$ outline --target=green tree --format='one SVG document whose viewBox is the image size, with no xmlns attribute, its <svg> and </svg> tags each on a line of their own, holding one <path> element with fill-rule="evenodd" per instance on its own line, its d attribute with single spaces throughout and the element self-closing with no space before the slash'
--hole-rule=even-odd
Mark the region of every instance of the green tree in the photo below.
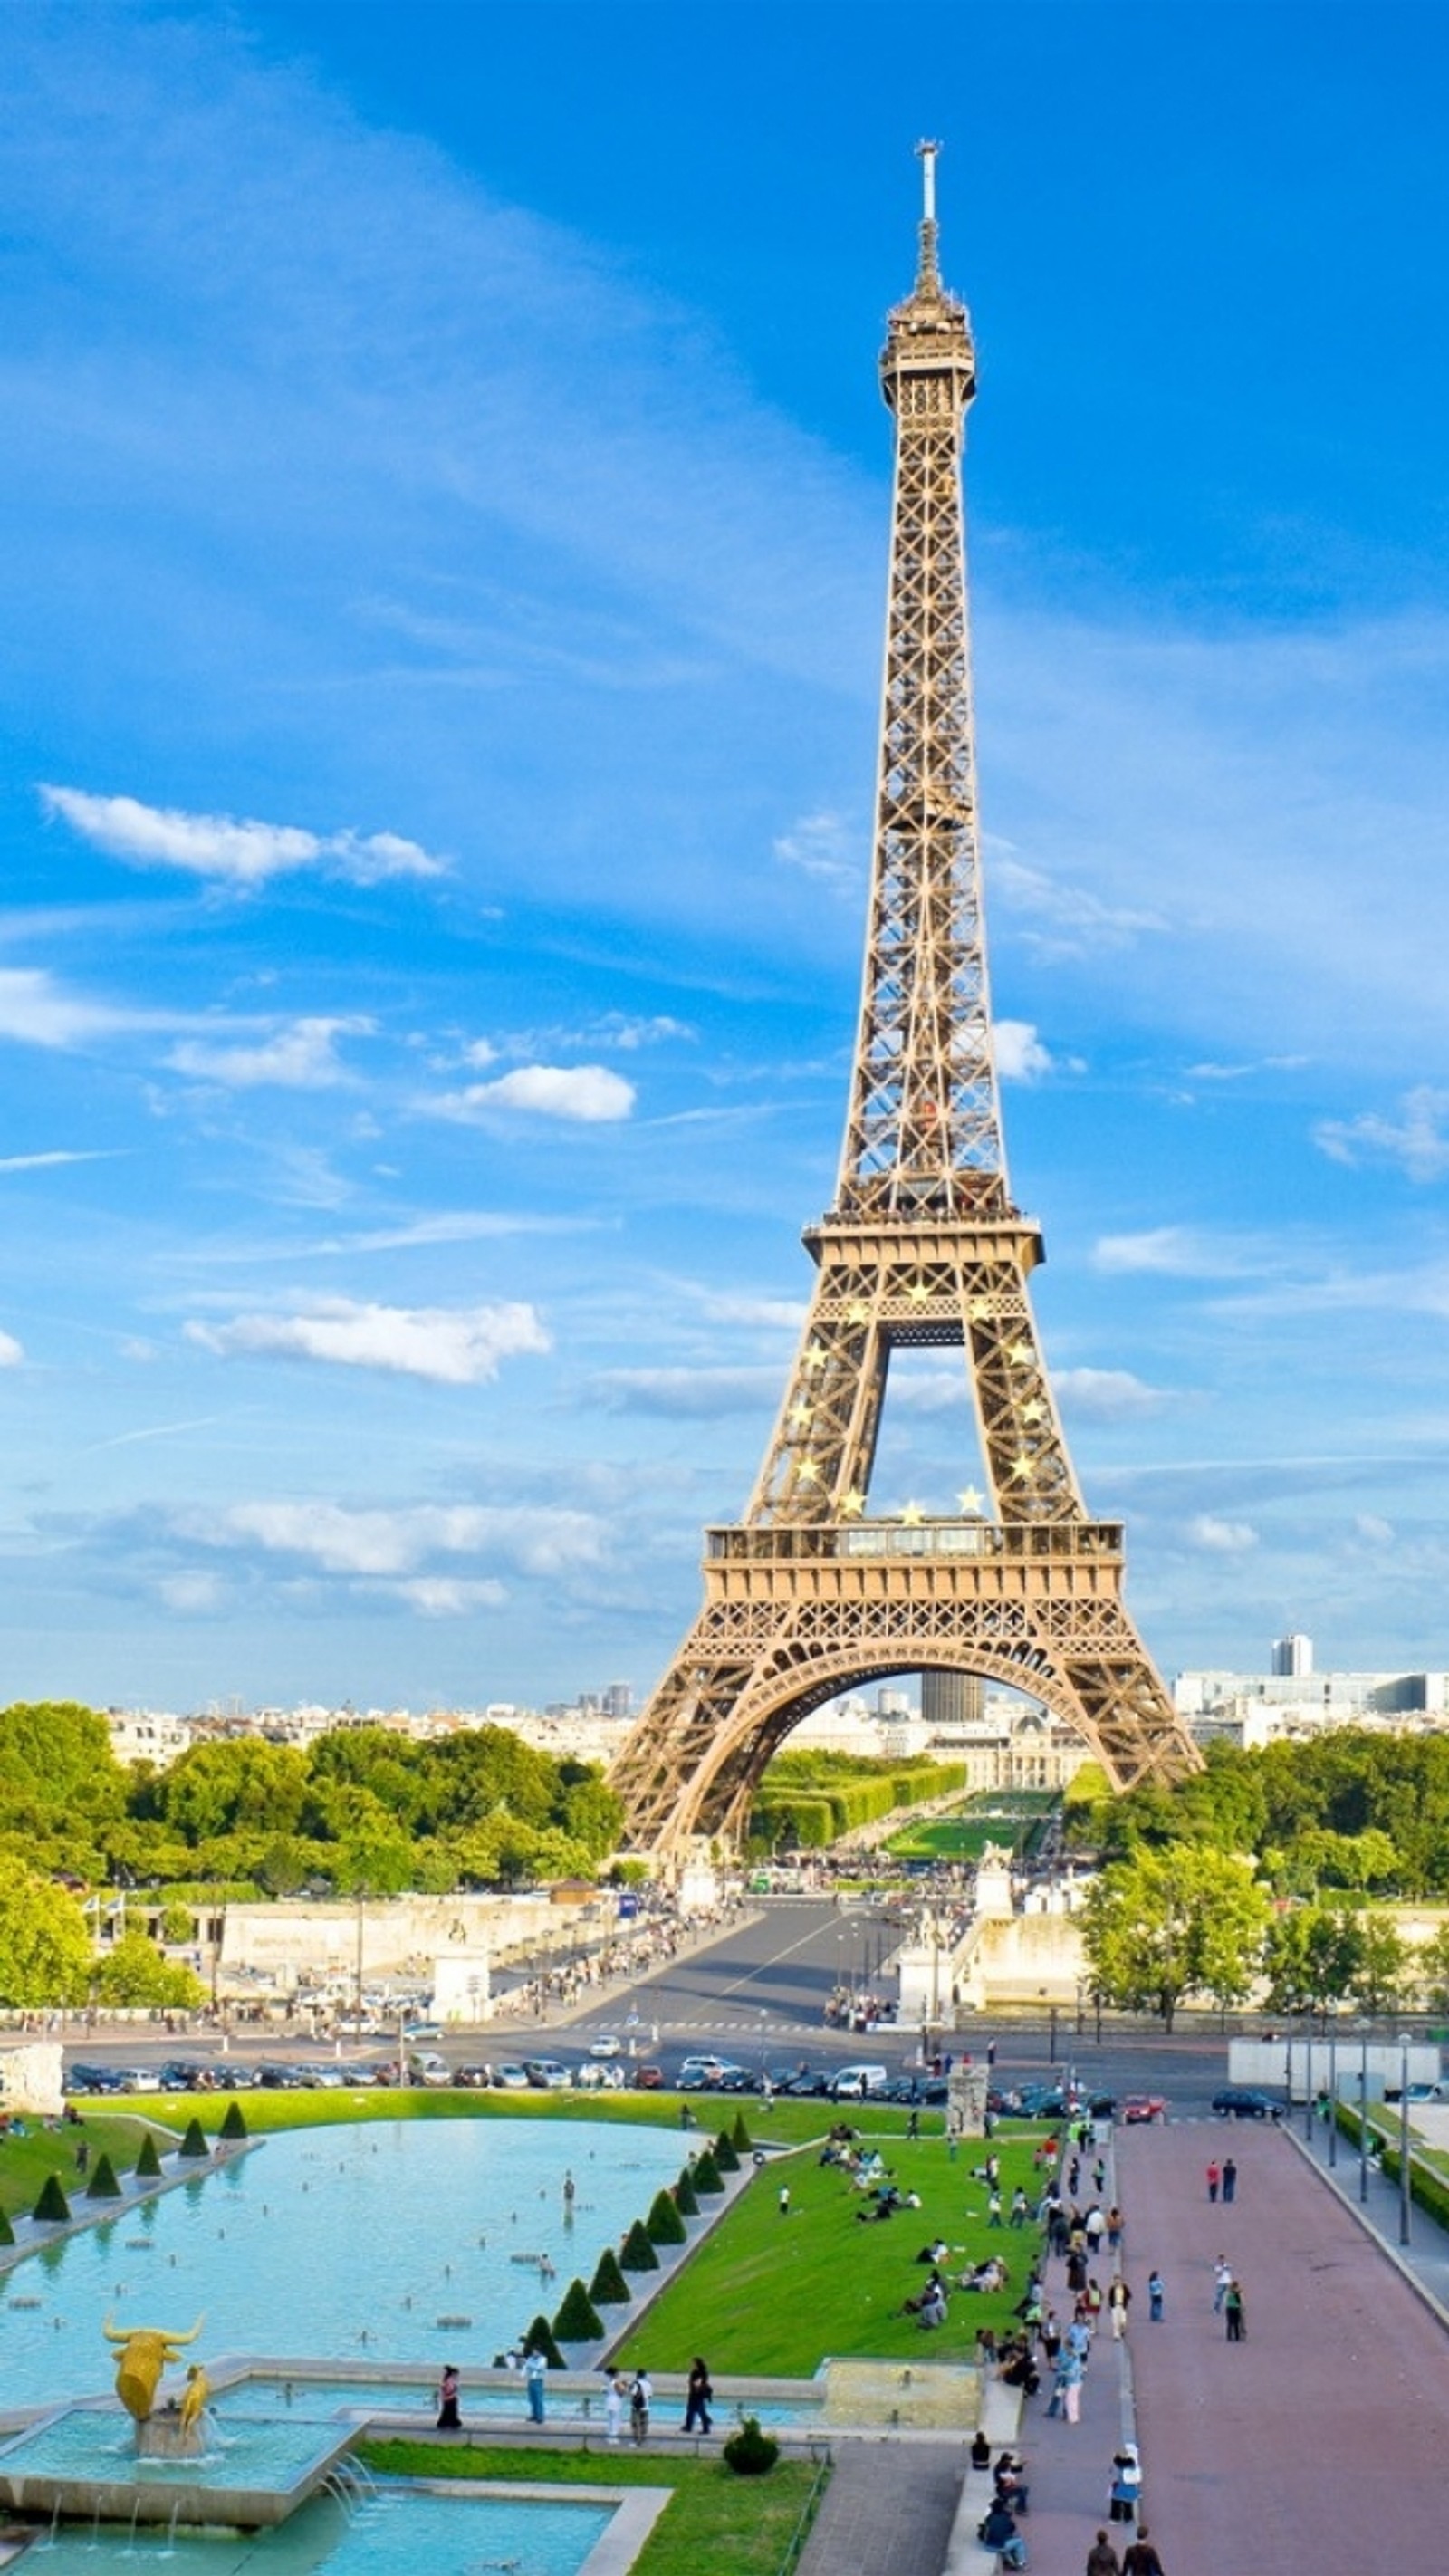
<svg viewBox="0 0 1449 2576">
<path fill-rule="evenodd" d="M 84 2001 L 89 1988 L 93 1963 L 90 1933 L 80 1905 L 66 1890 L 11 1862 L 0 1868 L 0 2002 L 24 2010 L 46 2009 Z"/>
<path fill-rule="evenodd" d="M 1225 2005 L 1250 1990 L 1267 1923 L 1267 1899 L 1249 1864 L 1203 1845 L 1175 1845 L 1160 1851 L 1144 1846 L 1130 1859 L 1112 1863 L 1089 1888 L 1083 1910 L 1083 1940 L 1095 1988 L 1107 2000 L 1132 2009 L 1154 2008 L 1171 2030 L 1178 2003 L 1190 1993 L 1208 1994 Z"/>
<path fill-rule="evenodd" d="M 1410 1950 L 1391 1915 L 1372 1913 L 1359 1917 L 1361 1952 L 1350 1991 L 1367 2013 L 1395 2012 L 1402 2002 L 1408 1978 Z"/>
<path fill-rule="evenodd" d="M 1443 1923 L 1419 1950 L 1413 1964 L 1427 2008 L 1436 2013 L 1449 2012 L 1449 1922 Z"/>
<path fill-rule="evenodd" d="M 163 1819 L 192 1846 L 245 1830 L 264 1838 L 297 1831 L 308 1788 L 307 1759 L 296 1750 L 249 1737 L 195 1745 L 164 1773 L 154 1792 Z"/>
<path fill-rule="evenodd" d="M 154 1942 L 138 1929 L 128 1929 L 118 1938 L 100 1962 L 95 1978 L 96 1992 L 106 2003 L 126 2007 L 193 2009 L 205 2002 L 205 1991 L 196 1974 L 184 1964 L 167 1960 Z"/>
<path fill-rule="evenodd" d="M 1359 1918 L 1341 1908 L 1301 1905 L 1277 1917 L 1270 1926 L 1264 1957 L 1271 2004 L 1284 2010 L 1326 2013 L 1328 2005 L 1342 2001 L 1349 1993 L 1363 1960 L 1363 1939 Z"/>
</svg>

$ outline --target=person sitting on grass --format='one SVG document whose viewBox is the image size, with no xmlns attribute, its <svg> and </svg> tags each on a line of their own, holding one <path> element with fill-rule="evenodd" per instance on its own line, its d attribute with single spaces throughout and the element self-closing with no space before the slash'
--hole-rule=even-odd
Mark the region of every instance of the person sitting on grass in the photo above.
<svg viewBox="0 0 1449 2576">
<path fill-rule="evenodd" d="M 992 2256 L 981 2263 L 970 2267 L 960 2277 L 960 2286 L 970 2293 L 992 2294 L 1006 2287 L 1009 2280 L 1009 2267 L 1000 2257 Z"/>
</svg>

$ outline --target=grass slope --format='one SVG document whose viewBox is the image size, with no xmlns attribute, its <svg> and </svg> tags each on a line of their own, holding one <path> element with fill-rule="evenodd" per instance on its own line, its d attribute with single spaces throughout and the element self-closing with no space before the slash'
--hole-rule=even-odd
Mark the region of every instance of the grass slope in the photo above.
<svg viewBox="0 0 1449 2576">
<path fill-rule="evenodd" d="M 0 2204 L 10 2218 L 32 2211 L 46 2177 L 53 2172 L 59 2175 L 76 2217 L 96 2210 L 96 2203 L 85 2201 L 86 2179 L 76 2169 L 76 2148 L 82 2137 L 87 2142 L 92 2173 L 103 2152 L 109 2155 L 122 2185 L 128 2187 L 147 2122 L 144 2117 L 86 2111 L 81 2127 L 70 2124 L 54 2129 L 28 2118 L 24 2137 L 6 2135 L 0 2142 Z M 174 2140 L 159 2140 L 163 2155 Z"/>
<path fill-rule="evenodd" d="M 814 2461 L 783 2460 L 764 2478 L 738 2478 L 718 2460 L 680 2459 L 623 2449 L 557 2452 L 484 2446 L 446 2447 L 370 2440 L 356 2445 L 360 2456 L 374 2474 L 431 2478 L 447 2477 L 577 2485 L 672 2487 L 674 2494 L 633 2566 L 630 2576 L 776 2576 L 820 2473 Z"/>
<path fill-rule="evenodd" d="M 894 2142 L 885 2150 L 900 2188 L 918 2191 L 923 2205 L 880 2225 L 856 2222 L 862 2200 L 837 2168 L 821 2166 L 813 2149 L 771 2162 L 627 2337 L 622 2366 L 685 2371 L 696 2352 L 705 2354 L 713 2371 L 809 2377 L 829 2355 L 941 2361 L 971 2357 L 977 2327 L 1009 2324 L 1040 2241 L 1036 2228 L 989 2230 L 985 2188 L 972 2176 L 985 2151 L 976 2142 L 951 2161 L 942 2139 Z M 970 2260 L 998 2250 L 1012 2268 L 1008 2290 L 991 2298 L 956 2292 L 945 2327 L 927 2334 L 900 2310 L 905 2296 L 917 2294 L 925 2275 L 912 2258 L 937 2235 L 952 2247 L 948 2270 L 954 2275 Z M 1006 2207 L 1018 2180 L 1033 2191 L 1032 2141 L 997 2138 Z M 789 2217 L 779 2216 L 778 2191 L 785 2180 L 792 2190 Z"/>
<path fill-rule="evenodd" d="M 793 2144 L 820 2137 L 836 2115 L 833 2106 L 822 2100 L 780 2101 L 768 2115 L 757 2098 L 694 2094 L 685 2098 L 662 2092 L 518 2092 L 369 2087 L 353 2090 L 242 2091 L 238 2096 L 250 2134 L 399 2119 L 593 2121 L 680 2129 L 680 2157 L 712 2140 L 722 2128 L 730 2130 L 741 2109 L 751 2136 Z M 194 2114 L 209 2135 L 219 2130 L 231 2097 L 223 2093 L 180 2094 L 128 2097 L 140 2112 L 180 2130 Z M 904 2130 L 905 2111 L 881 2112 L 880 2126 Z M 680 2124 L 681 2108 L 689 2107 L 694 2124 L 686 2131 Z"/>
</svg>

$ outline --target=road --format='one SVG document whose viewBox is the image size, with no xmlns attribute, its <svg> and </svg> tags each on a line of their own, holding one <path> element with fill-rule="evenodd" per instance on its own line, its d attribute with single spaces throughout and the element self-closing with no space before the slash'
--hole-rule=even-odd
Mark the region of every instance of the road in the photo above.
<svg viewBox="0 0 1449 2576">
<path fill-rule="evenodd" d="M 753 2072 L 807 2063 L 826 2072 L 864 2058 L 901 2072 L 919 2056 L 920 2032 L 882 2023 L 869 2036 L 825 2025 L 825 2005 L 838 1989 L 889 1994 L 891 1981 L 880 1970 L 901 1932 L 886 1910 L 861 1903 L 842 1908 L 825 1899 L 761 1901 L 758 1911 L 707 1948 L 668 1963 L 643 1980 L 572 2010 L 527 2020 L 504 2017 L 484 2029 L 427 2042 L 452 2065 L 549 2055 L 568 2065 L 586 2057 L 594 2040 L 616 2035 L 625 2053 L 661 2068 L 667 2082 L 691 2053 L 714 2053 Z M 1049 2030 L 982 2018 L 950 2043 L 980 2058 L 994 2041 L 996 2080 L 1003 2085 L 1073 2069 L 1088 2092 L 1165 2094 L 1178 2115 L 1206 2114 L 1211 2094 L 1226 2076 L 1226 2045 L 1215 2035 L 1189 2025 L 1172 2037 L 1104 2033 L 1100 2046 L 1066 2014 L 1060 2016 L 1054 2055 Z M 172 2036 L 140 2024 L 76 2037 L 67 2058 L 146 2069 L 171 2058 L 225 2062 L 212 2035 Z M 333 2048 L 272 2030 L 232 2038 L 230 2063 L 335 2061 Z M 342 2062 L 375 2062 L 388 2053 L 386 2042 L 347 2043 Z"/>
</svg>

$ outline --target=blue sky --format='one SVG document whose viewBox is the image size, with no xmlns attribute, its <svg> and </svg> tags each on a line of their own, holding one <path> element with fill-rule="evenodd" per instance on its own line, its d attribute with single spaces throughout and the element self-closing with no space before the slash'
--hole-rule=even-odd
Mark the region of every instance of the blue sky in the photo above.
<svg viewBox="0 0 1449 2576">
<path fill-rule="evenodd" d="M 1128 1520 L 1132 1603 L 1160 1663 L 1258 1663 L 1284 1626 L 1307 1628 L 1324 1664 L 1435 1666 L 1449 1660 L 1449 1143 L 1445 213 L 1449 20 L 1439 8 L 602 6 L 23 8 L 7 13 L 0 247 L 0 1407 L 6 1472 L 0 1696 L 482 1702 L 655 1677 L 696 1606 L 700 1525 L 738 1512 L 752 1482 L 810 1282 L 797 1234 L 831 1196 L 854 1019 L 868 849 L 891 447 L 873 373 L 885 308 L 910 283 L 921 132 L 940 134 L 944 272 L 971 305 L 982 367 L 968 475 L 989 918 L 1013 1187 L 1048 1234 L 1036 1305 L 1090 1507 Z M 948 1508 L 975 1456 L 959 1379 L 936 1360 L 895 1387 L 873 1502 Z"/>
</svg>

